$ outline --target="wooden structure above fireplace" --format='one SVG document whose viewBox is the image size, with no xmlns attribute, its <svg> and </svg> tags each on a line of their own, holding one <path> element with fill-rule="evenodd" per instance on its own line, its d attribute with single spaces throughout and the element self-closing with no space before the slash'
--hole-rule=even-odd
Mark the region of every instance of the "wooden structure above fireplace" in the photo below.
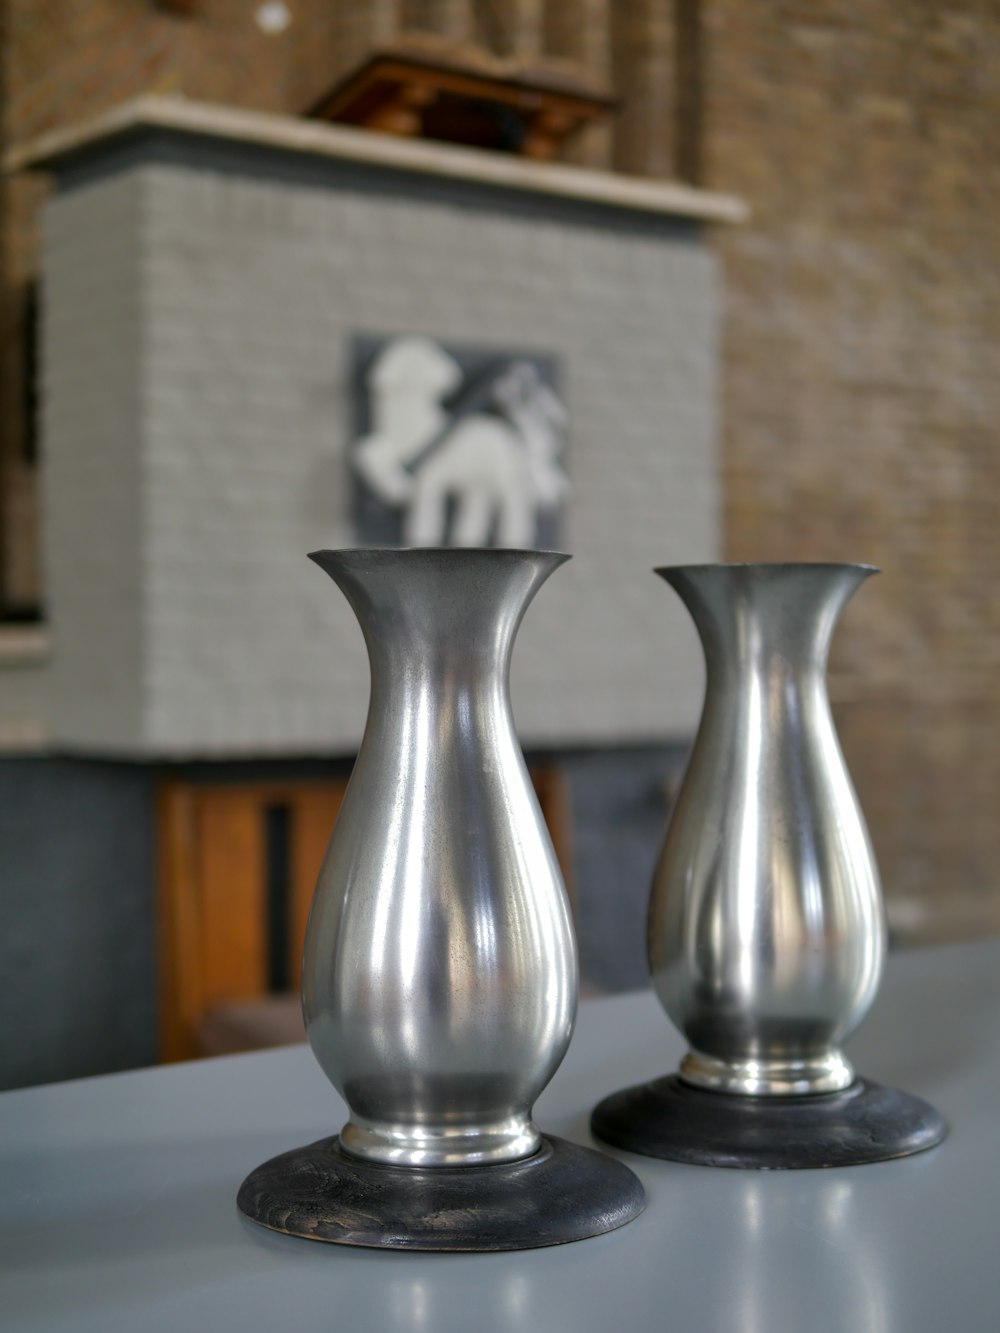
<svg viewBox="0 0 1000 1333">
<path fill-rule="evenodd" d="M 515 153 L 542 161 L 554 158 L 563 143 L 589 122 L 609 116 L 617 101 L 587 79 L 585 71 L 570 62 L 552 60 L 530 63 L 498 57 L 475 47 L 424 41 L 409 41 L 373 52 L 340 80 L 308 113 L 313 117 L 409 137 L 420 137 Z"/>
</svg>

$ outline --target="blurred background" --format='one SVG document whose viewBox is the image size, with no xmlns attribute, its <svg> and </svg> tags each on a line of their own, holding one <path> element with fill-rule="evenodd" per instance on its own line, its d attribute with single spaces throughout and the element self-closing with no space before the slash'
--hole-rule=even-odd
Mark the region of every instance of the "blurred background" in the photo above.
<svg viewBox="0 0 1000 1333">
<path fill-rule="evenodd" d="M 829 683 L 841 738 L 878 853 L 896 948 L 1000 930 L 997 799 L 1000 788 L 1000 458 L 996 424 L 1000 401 L 1000 17 L 979 5 L 705 0 L 0 0 L 0 116 L 4 152 L 0 228 L 0 1087 L 13 1087 L 295 1038 L 294 985 L 310 891 L 364 724 L 368 673 L 359 633 L 341 597 L 303 557 L 313 547 L 393 542 L 551 544 L 574 554 L 528 612 L 514 664 L 515 712 L 576 915 L 588 992 L 644 986 L 643 919 L 650 874 L 697 721 L 703 678 L 694 630 L 650 566 L 711 559 L 871 561 L 884 570 L 851 603 L 835 642 Z"/>
</svg>

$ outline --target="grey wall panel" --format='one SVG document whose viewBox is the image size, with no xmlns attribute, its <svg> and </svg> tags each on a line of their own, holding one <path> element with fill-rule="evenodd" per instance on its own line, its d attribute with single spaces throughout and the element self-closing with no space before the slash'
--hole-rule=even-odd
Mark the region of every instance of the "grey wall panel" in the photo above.
<svg viewBox="0 0 1000 1333">
<path fill-rule="evenodd" d="M 0 759 L 0 1086 L 6 1088 L 146 1065 L 154 1060 L 155 978 L 153 887 L 153 789 L 151 771 L 140 766 L 49 758 Z"/>
<path fill-rule="evenodd" d="M 686 762 L 688 748 L 679 746 L 600 750 L 566 755 L 561 762 L 568 781 L 573 825 L 574 894 L 583 981 L 589 989 L 605 992 L 644 988 L 650 984 L 645 945 L 646 916 L 652 873 L 661 847 L 673 799 Z"/>
</svg>

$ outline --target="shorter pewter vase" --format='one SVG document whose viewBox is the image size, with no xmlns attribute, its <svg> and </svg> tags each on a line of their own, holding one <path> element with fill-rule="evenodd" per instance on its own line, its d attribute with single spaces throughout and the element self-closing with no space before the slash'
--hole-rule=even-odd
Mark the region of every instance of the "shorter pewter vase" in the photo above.
<svg viewBox="0 0 1000 1333">
<path fill-rule="evenodd" d="M 825 684 L 827 654 L 838 617 L 853 592 L 876 570 L 864 565 L 786 564 L 676 567 L 656 570 L 684 600 L 701 637 L 706 663 L 706 693 L 699 730 L 653 880 L 646 942 L 653 984 L 666 1011 L 691 1044 L 676 1078 L 658 1089 L 669 1101 L 670 1157 L 681 1152 L 674 1140 L 684 1114 L 702 1117 L 684 1151 L 688 1161 L 715 1115 L 732 1118 L 739 1133 L 758 1125 L 746 1165 L 808 1165 L 784 1117 L 805 1129 L 806 1157 L 828 1130 L 851 1161 L 913 1152 L 941 1138 L 944 1125 L 926 1104 L 858 1079 L 842 1048 L 875 999 L 883 970 L 887 934 L 877 868 L 868 833 L 836 736 Z M 621 1145 L 622 1104 L 595 1111 L 595 1131 Z M 761 1123 L 770 1114 L 770 1150 L 790 1160 L 761 1161 Z M 854 1119 L 856 1131 L 847 1146 L 833 1113 Z M 737 1153 L 738 1140 L 723 1126 L 729 1152 Z M 819 1129 L 803 1120 L 803 1107 L 819 1118 Z"/>
<path fill-rule="evenodd" d="M 679 1071 L 686 1082 L 720 1091 L 778 1096 L 839 1091 L 855 1080 L 841 1044 L 866 1015 L 878 988 L 884 964 L 886 933 L 878 874 L 869 836 L 836 736 L 825 684 L 828 648 L 839 613 L 855 589 L 875 571 L 868 566 L 753 565 L 665 569 L 657 571 L 678 592 L 696 623 L 704 648 L 707 672 L 705 702 L 699 731 L 653 880 L 647 941 L 653 983 L 662 1004 L 692 1046 Z"/>
<path fill-rule="evenodd" d="M 576 944 L 561 875 L 514 730 L 507 683 L 515 635 L 529 601 L 566 556 L 514 550 L 390 549 L 316 552 L 311 558 L 338 584 L 359 620 L 371 664 L 371 695 L 364 738 L 320 874 L 307 929 L 303 968 L 303 1008 L 311 1050 L 351 1113 L 338 1137 L 267 1163 L 245 1181 L 239 1204 L 256 1222 L 329 1241 L 417 1249 L 511 1249 L 575 1240 L 620 1226 L 642 1210 L 642 1188 L 629 1170 L 595 1151 L 542 1135 L 532 1119 L 533 1104 L 556 1070 L 570 1042 L 579 992 Z"/>
</svg>

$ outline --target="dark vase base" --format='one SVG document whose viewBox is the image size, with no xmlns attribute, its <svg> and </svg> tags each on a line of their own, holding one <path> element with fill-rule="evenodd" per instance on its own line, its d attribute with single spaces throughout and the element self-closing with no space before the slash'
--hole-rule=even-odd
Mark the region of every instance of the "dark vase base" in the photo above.
<svg viewBox="0 0 1000 1333">
<path fill-rule="evenodd" d="M 693 1164 L 766 1170 L 821 1168 L 871 1163 L 920 1153 L 939 1144 L 947 1134 L 947 1123 L 931 1105 L 916 1097 L 860 1078 L 842 1092 L 822 1095 L 771 1097 L 734 1095 L 701 1090 L 672 1075 L 616 1093 L 601 1101 L 592 1114 L 592 1133 L 613 1146 L 643 1155 Z"/>
<path fill-rule="evenodd" d="M 645 1191 L 636 1176 L 623 1164 L 599 1152 L 555 1137 L 544 1137 L 541 1149 L 529 1159 L 500 1165 L 459 1168 L 412 1168 L 369 1163 L 342 1152 L 336 1135 L 274 1158 L 252 1171 L 240 1188 L 237 1200 L 241 1212 L 258 1224 L 291 1235 L 338 1244 L 412 1251 L 505 1251 L 563 1244 L 611 1231 L 636 1218 L 645 1206 Z"/>
</svg>

